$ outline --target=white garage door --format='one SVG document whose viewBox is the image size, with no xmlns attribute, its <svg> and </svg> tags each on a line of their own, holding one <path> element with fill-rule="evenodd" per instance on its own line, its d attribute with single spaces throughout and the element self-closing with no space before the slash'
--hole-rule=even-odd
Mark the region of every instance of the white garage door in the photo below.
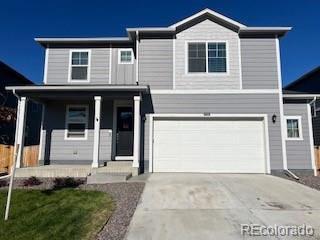
<svg viewBox="0 0 320 240">
<path fill-rule="evenodd" d="M 177 119 L 161 120 L 154 120 L 153 170 L 155 172 L 201 172 L 224 173 L 266 173 L 265 153 L 264 124 L 262 120 L 254 119 L 256 120 L 230 120 L 226 119 L 222 120 L 194 119 Z"/>
</svg>

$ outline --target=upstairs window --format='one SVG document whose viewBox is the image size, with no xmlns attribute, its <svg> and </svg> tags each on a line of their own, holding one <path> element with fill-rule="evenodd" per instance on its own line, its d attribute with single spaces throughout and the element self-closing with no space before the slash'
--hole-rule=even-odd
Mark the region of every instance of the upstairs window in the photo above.
<svg viewBox="0 0 320 240">
<path fill-rule="evenodd" d="M 65 138 L 68 139 L 77 139 L 81 140 L 82 139 L 86 139 L 88 124 L 88 106 L 76 105 L 69 105 L 71 106 L 67 106 L 66 117 L 66 133 Z"/>
<path fill-rule="evenodd" d="M 301 121 L 301 117 L 299 116 L 294 117 L 290 116 L 288 116 L 286 117 L 287 135 L 287 140 L 302 140 L 302 134 Z"/>
<path fill-rule="evenodd" d="M 188 43 L 188 73 L 227 73 L 227 51 L 226 42 L 201 42 L 197 43 Z"/>
<path fill-rule="evenodd" d="M 121 64 L 133 64 L 133 53 L 132 49 L 120 49 L 119 52 L 118 59 L 118 63 Z"/>
<path fill-rule="evenodd" d="M 89 51 L 72 51 L 71 54 L 71 58 L 70 69 L 71 71 L 70 76 L 70 80 L 73 81 L 88 81 L 89 79 L 89 57 L 90 55 Z"/>
</svg>

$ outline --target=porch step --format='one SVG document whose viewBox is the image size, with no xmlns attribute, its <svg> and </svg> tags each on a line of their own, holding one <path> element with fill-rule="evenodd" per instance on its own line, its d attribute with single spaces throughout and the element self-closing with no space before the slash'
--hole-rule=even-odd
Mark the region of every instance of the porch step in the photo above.
<svg viewBox="0 0 320 240">
<path fill-rule="evenodd" d="M 125 182 L 132 176 L 131 172 L 126 172 L 128 173 L 96 173 L 91 175 L 87 177 L 87 184 L 102 184 L 120 182 Z"/>
<path fill-rule="evenodd" d="M 101 167 L 95 170 L 97 174 L 98 173 L 131 173 L 132 171 L 132 161 L 109 161 L 108 163 L 107 161 L 107 166 Z"/>
<path fill-rule="evenodd" d="M 132 167 L 132 161 L 108 161 L 107 164 L 108 167 L 119 166 L 126 167 L 124 166 L 131 167 Z"/>
</svg>

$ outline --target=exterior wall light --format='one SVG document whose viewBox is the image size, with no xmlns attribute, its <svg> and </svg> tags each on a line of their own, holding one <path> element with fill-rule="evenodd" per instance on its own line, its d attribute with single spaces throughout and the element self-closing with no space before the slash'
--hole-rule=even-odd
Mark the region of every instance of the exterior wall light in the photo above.
<svg viewBox="0 0 320 240">
<path fill-rule="evenodd" d="M 274 113 L 272 116 L 272 122 L 275 123 L 276 121 L 277 117 Z"/>
</svg>

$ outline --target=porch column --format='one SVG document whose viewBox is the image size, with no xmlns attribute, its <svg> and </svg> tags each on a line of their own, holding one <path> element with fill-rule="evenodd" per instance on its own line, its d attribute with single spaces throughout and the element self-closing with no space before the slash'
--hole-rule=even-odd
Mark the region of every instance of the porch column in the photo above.
<svg viewBox="0 0 320 240">
<path fill-rule="evenodd" d="M 93 157 L 92 168 L 98 168 L 99 166 L 99 156 L 100 138 L 100 124 L 101 106 L 101 96 L 96 96 L 94 97 L 95 103 L 95 111 L 94 124 L 94 134 L 93 153 Z"/>
<path fill-rule="evenodd" d="M 134 96 L 134 138 L 133 157 L 133 162 L 132 167 L 137 168 L 139 168 L 140 154 L 140 128 L 141 124 L 140 107 L 141 97 L 139 96 Z"/>
<path fill-rule="evenodd" d="M 26 97 L 21 97 L 18 101 L 17 113 L 16 122 L 16 126 L 15 143 L 15 147 L 20 146 L 17 153 L 16 166 L 16 168 L 20 168 L 21 167 L 21 163 L 23 159 L 23 151 L 24 145 L 25 131 L 26 115 L 27 105 L 27 101 Z"/>
</svg>

